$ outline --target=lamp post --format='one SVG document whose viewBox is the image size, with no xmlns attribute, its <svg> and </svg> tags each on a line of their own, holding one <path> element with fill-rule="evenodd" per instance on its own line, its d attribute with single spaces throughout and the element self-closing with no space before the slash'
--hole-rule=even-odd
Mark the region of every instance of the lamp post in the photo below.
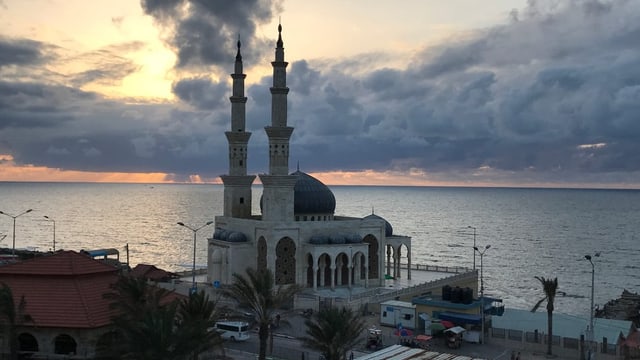
<svg viewBox="0 0 640 360">
<path fill-rule="evenodd" d="M 482 251 L 476 246 L 474 246 L 474 255 L 477 251 L 480 256 L 480 263 L 481 271 L 480 284 L 481 284 L 480 288 L 481 310 L 481 343 L 483 344 L 485 343 L 484 338 L 485 317 L 484 314 L 485 309 L 484 308 L 484 295 L 483 272 L 483 259 L 484 255 L 491 245 L 486 245 Z"/>
<path fill-rule="evenodd" d="M 53 247 L 52 249 L 54 253 L 56 250 L 56 227 L 55 220 L 45 215 L 44 218 L 53 223 Z"/>
<path fill-rule="evenodd" d="M 12 255 L 15 255 L 15 234 L 16 218 L 17 218 L 34 210 L 30 209 L 29 209 L 19 214 L 14 216 L 6 213 L 2 211 L 0 211 L 0 214 L 5 215 L 9 217 L 13 218 L 13 240 L 12 251 Z"/>
<path fill-rule="evenodd" d="M 592 255 L 585 255 L 585 259 L 588 260 L 591 265 L 592 269 L 591 276 L 591 291 L 590 314 L 590 320 L 588 329 L 587 334 L 587 340 L 589 341 L 588 354 L 587 359 L 591 360 L 594 353 L 592 348 L 594 339 L 594 284 L 595 274 L 595 266 L 592 260 Z M 594 254 L 594 257 L 599 257 L 600 253 L 598 252 Z"/>
<path fill-rule="evenodd" d="M 193 228 L 187 225 L 182 222 L 178 222 L 177 224 L 186 228 L 193 232 L 193 257 L 192 278 L 192 287 L 189 294 L 194 294 L 197 290 L 195 278 L 196 270 L 196 247 L 197 231 L 213 223 L 213 221 L 209 221 L 201 226 L 197 228 Z"/>
<path fill-rule="evenodd" d="M 476 247 L 476 227 L 470 226 L 469 226 L 466 228 L 473 229 L 473 250 L 474 248 L 473 257 L 473 270 L 477 269 L 476 268 L 476 253 L 475 255 Z"/>
</svg>

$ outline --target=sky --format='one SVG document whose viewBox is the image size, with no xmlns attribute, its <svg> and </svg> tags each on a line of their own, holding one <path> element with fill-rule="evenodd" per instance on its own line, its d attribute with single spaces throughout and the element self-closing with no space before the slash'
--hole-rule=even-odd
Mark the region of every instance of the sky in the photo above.
<svg viewBox="0 0 640 360">
<path fill-rule="evenodd" d="M 289 164 L 292 172 L 299 168 L 328 184 L 376 185 L 640 188 L 640 21 L 640 0 L 405 0 L 400 3 L 381 0 L 268 1 L 262 0 L 211 1 L 207 0 L 0 0 L 0 181 L 183 182 L 220 183 L 219 175 L 228 173 L 228 145 L 224 132 L 230 129 L 231 77 L 238 38 L 242 44 L 247 102 L 247 129 L 250 133 L 248 168 L 250 174 L 268 173 L 268 141 L 263 127 L 270 125 L 271 101 L 269 91 L 278 23 L 282 23 L 287 71 L 289 125 L 295 128 L 291 139 Z"/>
</svg>

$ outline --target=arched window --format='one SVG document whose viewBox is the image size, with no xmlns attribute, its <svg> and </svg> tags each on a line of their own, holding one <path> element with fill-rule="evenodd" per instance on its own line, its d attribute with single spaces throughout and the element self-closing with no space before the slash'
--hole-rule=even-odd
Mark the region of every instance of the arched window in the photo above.
<svg viewBox="0 0 640 360">
<path fill-rule="evenodd" d="M 38 343 L 36 339 L 32 334 L 28 333 L 21 333 L 18 337 L 18 341 L 19 345 L 18 350 L 21 352 L 38 352 L 39 348 Z"/>
<path fill-rule="evenodd" d="M 314 263 L 313 257 L 311 254 L 307 254 L 307 287 L 313 287 L 314 281 L 314 271 L 313 267 Z"/>
<path fill-rule="evenodd" d="M 77 350 L 77 344 L 75 340 L 69 335 L 65 334 L 62 334 L 57 336 L 54 340 L 54 354 L 62 354 L 66 355 L 71 354 L 76 354 Z"/>
<path fill-rule="evenodd" d="M 277 285 L 286 284 L 294 284 L 296 280 L 295 272 L 296 260 L 295 261 L 296 248 L 295 244 L 291 238 L 286 237 L 277 242 L 276 248 L 276 266 L 275 271 L 276 283 Z"/>
<path fill-rule="evenodd" d="M 378 253 L 379 245 L 378 241 L 375 237 L 371 235 L 364 236 L 363 242 L 369 244 L 368 256 L 367 263 L 368 263 L 369 279 L 378 279 L 379 276 L 378 271 L 379 262 Z"/>
</svg>

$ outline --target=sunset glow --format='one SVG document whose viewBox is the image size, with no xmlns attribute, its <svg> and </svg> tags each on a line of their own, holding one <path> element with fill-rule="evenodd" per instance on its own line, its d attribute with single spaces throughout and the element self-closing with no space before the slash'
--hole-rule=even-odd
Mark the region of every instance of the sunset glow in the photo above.
<svg viewBox="0 0 640 360">
<path fill-rule="evenodd" d="M 290 160 L 305 164 L 305 171 L 332 185 L 610 187 L 640 188 L 640 124 L 637 120 L 640 82 L 633 71 L 640 66 L 640 51 L 631 40 L 639 32 L 640 3 L 605 0 L 594 1 L 458 0 L 453 2 L 408 0 L 401 6 L 388 1 L 372 0 L 364 7 L 357 2 L 327 0 L 320 3 L 299 1 L 203 2 L 190 0 L 168 1 L 0 0 L 0 154 L 7 154 L 0 167 L 0 181 L 59 181 L 220 183 L 219 175 L 228 173 L 228 143 L 224 133 L 230 129 L 231 72 L 239 49 L 242 57 L 247 131 L 251 133 L 247 172 L 257 174 L 267 170 L 268 148 L 264 128 L 270 123 L 272 70 L 275 41 L 281 34 L 285 47 L 288 125 L 293 127 Z"/>
</svg>

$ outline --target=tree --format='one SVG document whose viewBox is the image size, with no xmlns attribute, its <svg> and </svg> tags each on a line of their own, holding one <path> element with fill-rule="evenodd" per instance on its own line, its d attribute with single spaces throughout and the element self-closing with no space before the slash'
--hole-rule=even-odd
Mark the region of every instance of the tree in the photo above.
<svg viewBox="0 0 640 360">
<path fill-rule="evenodd" d="M 217 319 L 216 302 L 211 302 L 205 292 L 199 292 L 181 300 L 174 298 L 169 291 L 147 284 L 146 280 L 124 276 L 112 287 L 115 291 L 104 296 L 113 300 L 112 307 L 117 313 L 113 320 L 117 335 L 116 351 L 113 357 L 117 358 L 143 360 L 147 359 L 172 360 L 195 358 L 198 354 L 215 347 L 221 347 L 222 341 L 218 333 L 214 331 L 209 331 Z"/>
<path fill-rule="evenodd" d="M 347 358 L 347 352 L 354 347 L 358 341 L 365 327 L 365 322 L 358 314 L 347 308 L 328 307 L 316 312 L 312 318 L 305 321 L 307 328 L 306 332 L 307 336 L 302 338 L 305 345 L 322 353 L 326 360 L 343 360 Z"/>
<path fill-rule="evenodd" d="M 114 311 L 115 315 L 112 320 L 116 331 L 116 341 L 113 347 L 113 358 L 132 359 L 169 359 L 173 354 L 168 353 L 173 346 L 171 335 L 175 320 L 177 303 L 168 300 L 169 291 L 148 284 L 145 279 L 126 276 L 121 276 L 116 283 L 111 286 L 113 291 L 103 296 L 111 301 L 111 307 Z"/>
<path fill-rule="evenodd" d="M 535 279 L 537 279 L 542 285 L 545 296 L 535 304 L 531 311 L 531 312 L 535 312 L 546 299 L 547 303 L 547 307 L 548 337 L 548 342 L 547 354 L 552 355 L 553 324 L 552 320 L 553 320 L 554 303 L 558 287 L 558 282 L 557 277 L 553 279 L 545 279 L 544 277 L 540 277 L 536 276 Z"/>
<path fill-rule="evenodd" d="M 105 294 L 105 298 L 111 300 L 110 308 L 117 314 L 113 320 L 126 322 L 139 320 L 143 318 L 146 313 L 155 310 L 161 306 L 171 301 L 169 298 L 171 292 L 165 289 L 149 285 L 145 279 L 127 276 L 120 276 L 117 282 L 111 286 L 112 292 Z"/>
<path fill-rule="evenodd" d="M 290 301 L 302 288 L 296 284 L 275 286 L 273 272 L 269 269 L 263 269 L 259 271 L 252 268 L 246 268 L 246 275 L 233 273 L 233 282 L 229 287 L 221 289 L 224 295 L 236 301 L 242 306 L 246 306 L 253 312 L 255 320 L 259 328 L 259 359 L 264 360 L 266 356 L 267 343 L 269 336 L 271 323 L 277 310 Z"/>
<path fill-rule="evenodd" d="M 8 339 L 10 355 L 10 359 L 17 359 L 17 346 L 16 323 L 16 309 L 11 288 L 7 285 L 3 283 L 0 289 L 0 319 L 4 333 Z"/>
<path fill-rule="evenodd" d="M 177 314 L 179 327 L 176 332 L 177 341 L 184 346 L 186 351 L 191 351 L 194 358 L 199 354 L 213 348 L 221 349 L 223 356 L 224 354 L 223 340 L 218 332 L 212 330 L 214 324 L 220 318 L 221 314 L 216 301 L 210 301 L 208 296 L 202 291 L 190 295 L 188 299 L 184 299 L 179 303 Z"/>
<path fill-rule="evenodd" d="M 8 340 L 9 346 L 9 360 L 18 359 L 18 345 L 17 326 L 21 324 L 25 320 L 29 320 L 30 316 L 24 313 L 26 302 L 23 295 L 18 305 L 16 306 L 11 288 L 7 284 L 3 283 L 0 289 L 0 323 L 2 326 L 2 331 Z"/>
</svg>

